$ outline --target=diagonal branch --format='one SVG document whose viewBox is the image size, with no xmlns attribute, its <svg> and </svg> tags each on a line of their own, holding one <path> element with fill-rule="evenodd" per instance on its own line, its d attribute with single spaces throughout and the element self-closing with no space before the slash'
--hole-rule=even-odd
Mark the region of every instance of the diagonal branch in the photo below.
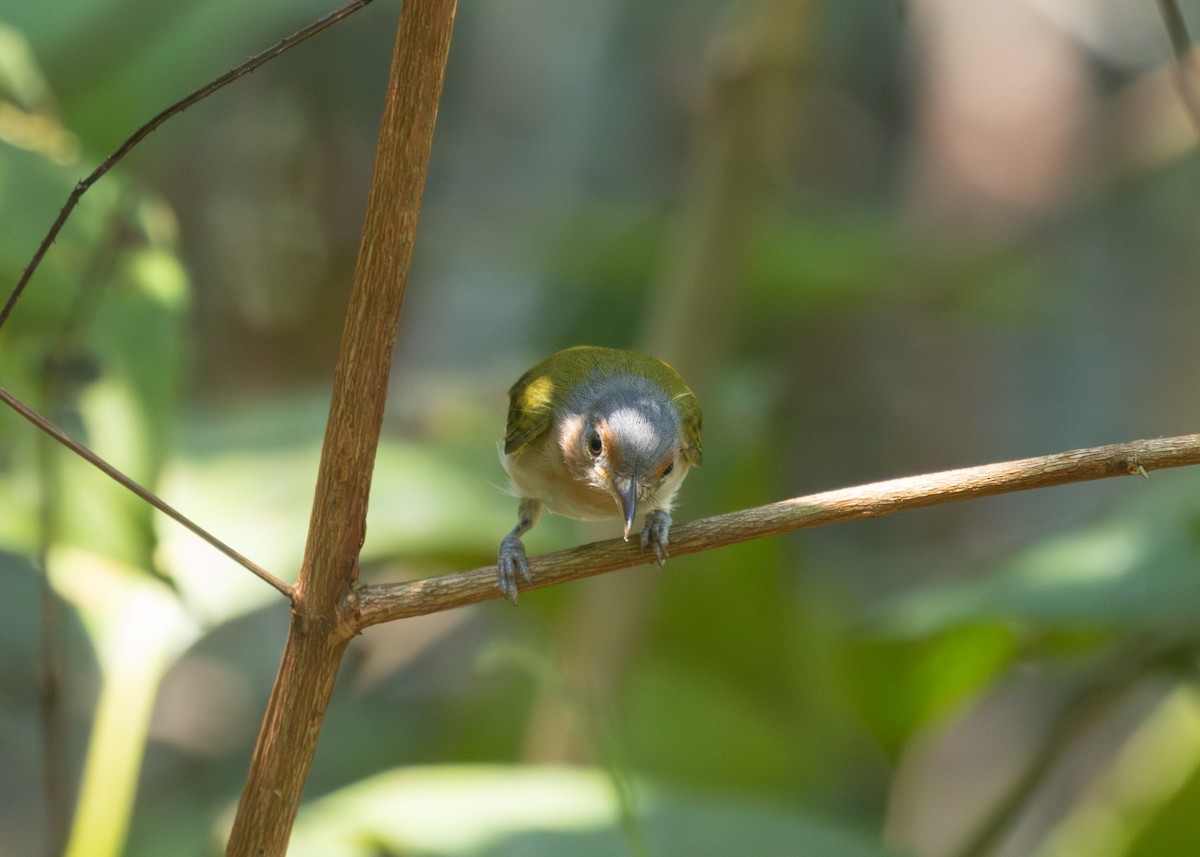
<svg viewBox="0 0 1200 857">
<path fill-rule="evenodd" d="M 293 597 L 293 588 L 240 553 L 168 504 L 152 492 L 120 471 L 27 406 L 0 386 L 0 400 L 47 435 L 95 467 L 141 499 L 179 523 L 221 552 L 253 573 L 289 599 Z"/>
<path fill-rule="evenodd" d="M 85 192 L 118 163 L 142 140 L 168 120 L 232 82 L 256 69 L 369 4 L 373 0 L 352 0 L 347 4 L 315 21 L 271 47 L 211 81 L 163 110 L 141 126 L 99 166 L 76 184 L 56 219 L 42 240 L 0 311 L 0 329 L 4 325 L 31 278 Z"/>
<path fill-rule="evenodd" d="M 1151 470 L 1200 464 L 1200 433 L 1177 437 L 1129 442 L 904 478 L 806 496 L 677 525 L 671 529 L 671 553 L 677 556 L 806 528 L 884 516 L 902 511 L 957 501 L 1124 475 L 1145 475 Z M 370 626 L 396 619 L 442 611 L 499 597 L 495 566 L 404 583 L 360 586 L 344 607 L 347 633 L 356 633 Z M 636 543 L 613 539 L 533 558 L 529 561 L 535 589 L 651 562 Z"/>
</svg>

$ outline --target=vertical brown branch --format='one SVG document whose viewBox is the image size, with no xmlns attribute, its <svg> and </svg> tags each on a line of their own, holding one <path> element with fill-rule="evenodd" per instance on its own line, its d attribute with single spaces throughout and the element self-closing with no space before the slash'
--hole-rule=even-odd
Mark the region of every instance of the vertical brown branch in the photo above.
<svg viewBox="0 0 1200 857">
<path fill-rule="evenodd" d="M 342 656 L 355 627 L 340 620 L 339 610 L 357 576 L 357 557 L 365 536 L 365 516 L 394 343 L 408 271 L 457 0 L 406 0 L 401 14 L 360 251 L 342 339 L 304 562 L 295 591 L 291 628 L 227 848 L 227 855 L 242 857 L 284 854 Z"/>
</svg>

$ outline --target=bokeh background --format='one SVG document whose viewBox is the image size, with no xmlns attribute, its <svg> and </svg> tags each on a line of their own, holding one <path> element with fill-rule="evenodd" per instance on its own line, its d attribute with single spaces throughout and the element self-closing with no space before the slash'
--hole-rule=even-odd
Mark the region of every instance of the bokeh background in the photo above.
<svg viewBox="0 0 1200 857">
<path fill-rule="evenodd" d="M 497 457 L 509 385 L 531 362 L 564 345 L 590 343 L 649 350 L 679 367 L 706 406 L 705 462 L 684 487 L 677 518 L 692 518 L 861 482 L 1193 430 L 1200 424 L 1200 162 L 1159 5 L 1131 0 L 926 0 L 834 3 L 817 0 L 467 0 L 459 10 L 392 382 L 363 559 L 366 580 L 400 580 L 486 565 L 516 516 Z M 1194 854 L 1200 795 L 1200 472 L 1174 471 L 985 500 L 755 542 L 524 596 L 371 629 L 352 646 L 323 733 L 292 849 L 293 855 L 792 854 L 941 857 Z M 364 11 L 167 123 L 88 193 L 0 336 L 0 383 L 256 561 L 290 580 L 302 554 L 333 364 L 359 237 L 398 5 L 377 0 Z M 0 855 L 71 853 L 91 857 L 220 854 L 287 630 L 287 609 L 274 592 L 5 413 L 0 426 Z M 0 0 L 0 283 L 10 288 L 75 183 L 158 110 L 331 8 L 323 1 Z M 533 553 L 614 535 L 613 528 L 546 519 L 526 540 Z M 1200 32 L 1200 3 L 1179 4 L 1193 32 Z"/>
</svg>

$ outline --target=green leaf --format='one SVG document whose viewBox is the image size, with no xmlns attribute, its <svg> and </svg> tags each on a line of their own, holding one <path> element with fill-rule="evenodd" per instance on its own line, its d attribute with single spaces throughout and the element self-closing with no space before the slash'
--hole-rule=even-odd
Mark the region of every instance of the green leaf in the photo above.
<svg viewBox="0 0 1200 857">
<path fill-rule="evenodd" d="M 1001 624 L 973 624 L 949 629 L 931 637 L 907 638 L 871 636 L 849 641 L 845 655 L 846 672 L 860 715 L 893 759 L 916 730 L 947 713 L 987 684 L 1009 664 L 1018 647 L 1013 629 Z"/>
<path fill-rule="evenodd" d="M 531 857 L 558 855 L 577 857 L 625 857 L 640 850 L 626 839 L 619 826 L 617 801 L 609 776 L 590 769 L 445 766 L 393 770 L 343 789 L 302 808 L 288 852 L 291 857 L 373 857 L 380 854 L 469 855 L 476 857 Z M 637 825 L 647 853 L 713 857 L 741 854 L 769 857 L 803 854 L 824 857 L 885 857 L 892 853 L 859 831 L 813 820 L 801 814 L 740 801 L 703 800 L 650 788 L 634 787 L 639 798 Z"/>
</svg>

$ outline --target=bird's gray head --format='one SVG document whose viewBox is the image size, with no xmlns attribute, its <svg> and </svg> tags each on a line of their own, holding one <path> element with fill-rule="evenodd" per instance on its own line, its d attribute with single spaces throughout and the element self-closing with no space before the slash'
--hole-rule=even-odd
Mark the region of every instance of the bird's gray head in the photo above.
<svg viewBox="0 0 1200 857">
<path fill-rule="evenodd" d="M 652 380 L 632 375 L 618 375 L 592 379 L 582 384 L 568 404 L 568 411 L 583 417 L 578 424 L 577 453 L 573 457 L 586 480 L 595 487 L 603 489 L 613 497 L 624 520 L 627 535 L 636 515 L 639 502 L 643 504 L 655 495 L 677 466 L 687 467 L 680 459 L 680 418 L 670 396 Z"/>
</svg>

